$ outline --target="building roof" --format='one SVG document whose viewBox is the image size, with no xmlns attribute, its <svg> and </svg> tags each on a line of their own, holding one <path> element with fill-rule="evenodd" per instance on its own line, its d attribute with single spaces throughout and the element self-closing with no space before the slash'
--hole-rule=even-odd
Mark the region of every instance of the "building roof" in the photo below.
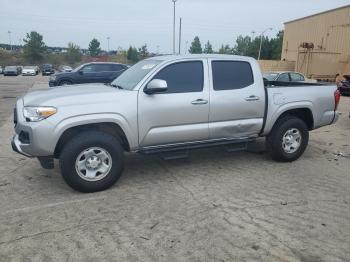
<svg viewBox="0 0 350 262">
<path fill-rule="evenodd" d="M 345 5 L 347 6 L 344 6 L 333 9 L 325 11 L 311 15 L 300 18 L 285 22 L 284 24 L 286 24 L 294 22 L 305 19 L 320 15 L 331 12 L 342 9 L 346 8 L 350 8 L 350 5 Z"/>
</svg>

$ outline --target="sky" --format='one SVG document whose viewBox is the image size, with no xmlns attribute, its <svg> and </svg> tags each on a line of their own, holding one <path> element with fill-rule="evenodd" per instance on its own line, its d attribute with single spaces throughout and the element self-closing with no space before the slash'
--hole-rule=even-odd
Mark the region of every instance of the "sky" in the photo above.
<svg viewBox="0 0 350 262">
<path fill-rule="evenodd" d="M 150 52 L 172 53 L 173 2 L 169 0 L 100 0 L 96 1 L 86 0 L 0 0 L 0 43 L 9 43 L 9 35 L 7 31 L 11 31 L 12 44 L 21 44 L 27 32 L 36 31 L 43 35 L 46 45 L 66 47 L 69 41 L 77 44 L 82 48 L 87 48 L 92 38 L 97 38 L 101 43 L 101 48 L 107 51 L 109 38 L 110 51 L 120 48 L 126 49 L 131 45 L 139 47 L 146 43 Z M 187 44 L 187 49 L 195 36 L 198 35 L 203 45 L 208 39 L 212 44 L 214 49 L 218 49 L 222 44 L 234 45 L 237 36 L 242 35 L 256 36 L 269 27 L 274 29 L 265 33 L 272 38 L 278 31 L 283 29 L 283 23 L 298 18 L 350 4 L 350 0 L 193 0 L 176 0 L 176 41 L 178 41 L 179 18 L 182 17 L 182 50 L 183 54 Z"/>
</svg>

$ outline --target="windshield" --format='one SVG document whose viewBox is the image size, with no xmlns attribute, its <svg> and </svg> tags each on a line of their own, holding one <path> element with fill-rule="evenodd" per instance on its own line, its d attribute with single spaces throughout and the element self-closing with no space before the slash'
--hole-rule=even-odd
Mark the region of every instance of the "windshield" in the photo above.
<svg viewBox="0 0 350 262">
<path fill-rule="evenodd" d="M 272 81 L 276 80 L 276 79 L 278 75 L 278 73 L 265 73 L 264 72 L 263 77 L 270 81 Z"/>
<path fill-rule="evenodd" d="M 114 85 L 118 86 L 124 89 L 131 90 L 157 65 L 163 61 L 157 60 L 142 60 L 144 61 L 139 62 L 122 73 L 119 77 L 114 80 L 111 84 Z"/>
<path fill-rule="evenodd" d="M 23 69 L 34 69 L 34 66 L 24 66 Z"/>
<path fill-rule="evenodd" d="M 15 66 L 7 66 L 6 65 L 5 70 L 17 70 L 17 67 Z"/>
</svg>

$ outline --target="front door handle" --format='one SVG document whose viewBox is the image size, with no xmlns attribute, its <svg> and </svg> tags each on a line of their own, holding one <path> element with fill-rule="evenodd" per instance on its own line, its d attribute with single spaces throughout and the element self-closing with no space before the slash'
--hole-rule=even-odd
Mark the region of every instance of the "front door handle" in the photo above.
<svg viewBox="0 0 350 262">
<path fill-rule="evenodd" d="M 207 100 L 203 99 L 199 99 L 192 101 L 191 104 L 196 105 L 206 104 L 209 102 Z"/>
<path fill-rule="evenodd" d="M 260 99 L 259 97 L 254 95 L 250 95 L 250 96 L 245 98 L 246 101 L 256 101 Z"/>
</svg>

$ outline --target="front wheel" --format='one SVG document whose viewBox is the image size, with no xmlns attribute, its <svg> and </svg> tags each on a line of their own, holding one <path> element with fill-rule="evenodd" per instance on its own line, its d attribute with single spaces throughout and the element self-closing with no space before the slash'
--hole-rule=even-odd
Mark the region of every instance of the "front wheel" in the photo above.
<svg viewBox="0 0 350 262">
<path fill-rule="evenodd" d="M 308 145 L 309 135 L 308 129 L 304 121 L 299 118 L 292 116 L 287 116 L 278 120 L 270 134 L 267 138 L 267 144 L 270 154 L 274 160 L 282 162 L 290 162 L 295 160 L 299 158 L 303 153 Z"/>
<path fill-rule="evenodd" d="M 65 181 L 74 189 L 81 192 L 95 192 L 104 190 L 112 186 L 120 177 L 123 169 L 124 156 L 122 147 L 116 138 L 108 134 L 97 131 L 88 131 L 76 136 L 63 147 L 60 156 L 60 166 L 62 175 Z"/>
<path fill-rule="evenodd" d="M 72 85 L 73 84 L 72 81 L 68 80 L 64 80 L 59 82 L 59 86 Z"/>
</svg>

